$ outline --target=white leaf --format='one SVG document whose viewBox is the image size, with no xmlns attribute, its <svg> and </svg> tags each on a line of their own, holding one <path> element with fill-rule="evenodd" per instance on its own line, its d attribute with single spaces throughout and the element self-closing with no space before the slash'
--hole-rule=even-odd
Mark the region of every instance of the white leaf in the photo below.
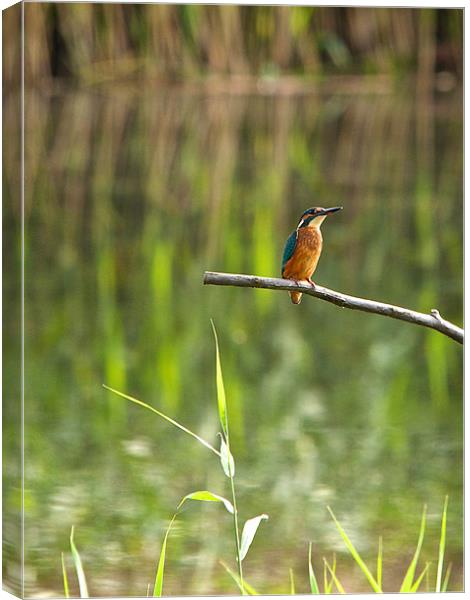
<svg viewBox="0 0 470 600">
<path fill-rule="evenodd" d="M 243 529 L 241 541 L 240 556 L 240 560 L 244 559 L 253 540 L 260 523 L 264 519 L 269 519 L 268 515 L 262 514 L 246 521 Z"/>
<path fill-rule="evenodd" d="M 220 455 L 220 459 L 222 467 L 226 476 L 229 477 L 234 477 L 235 473 L 235 463 L 232 454 L 229 452 L 228 447 L 221 433 L 219 433 L 221 440 Z"/>
</svg>

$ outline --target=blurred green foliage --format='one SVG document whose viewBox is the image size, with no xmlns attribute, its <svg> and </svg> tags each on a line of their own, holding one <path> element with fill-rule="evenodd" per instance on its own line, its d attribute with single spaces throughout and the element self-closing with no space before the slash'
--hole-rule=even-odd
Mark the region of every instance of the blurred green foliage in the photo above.
<svg viewBox="0 0 470 600">
<path fill-rule="evenodd" d="M 462 323 L 462 107 L 459 93 L 442 95 L 428 105 L 410 92 L 389 94 L 258 95 L 190 94 L 149 87 L 134 91 L 106 86 L 100 94 L 85 91 L 49 96 L 31 92 L 27 97 L 26 234 L 26 538 L 28 591 L 61 591 L 60 558 L 71 524 L 79 528 L 82 557 L 96 594 L 133 594 L 150 581 L 167 519 L 176 501 L 191 489 L 217 489 L 220 474 L 188 440 L 101 389 L 102 382 L 124 390 L 170 414 L 215 444 L 217 425 L 213 416 L 214 376 L 210 316 L 219 330 L 232 429 L 232 444 L 246 478 L 239 486 L 240 503 L 249 515 L 259 512 L 258 496 L 271 521 L 246 568 L 249 582 L 282 593 L 291 566 L 299 589 L 307 587 L 301 577 L 307 541 L 316 540 L 316 554 L 340 549 L 328 531 L 325 504 L 331 504 L 365 556 L 377 544 L 363 536 L 383 532 L 388 577 L 407 562 L 402 549 L 412 547 L 415 524 L 424 501 L 438 513 L 445 493 L 450 495 L 448 550 L 454 566 L 449 589 L 458 589 L 461 581 L 462 403 L 461 347 L 438 333 L 308 300 L 293 308 L 286 293 L 201 286 L 204 269 L 278 275 L 283 243 L 306 206 L 344 204 L 345 210 L 324 225 L 325 249 L 316 275 L 320 283 L 343 291 L 428 311 L 435 306 L 448 319 Z M 232 584 L 218 564 L 232 535 L 223 522 L 202 512 L 175 529 L 166 582 L 171 593 L 227 592 Z M 437 544 L 438 524 L 430 514 L 426 561 Z M 18 207 L 7 200 L 3 218 L 12 225 L 18 222 Z M 6 253 L 5 285 L 9 288 L 15 255 Z M 13 320 L 5 319 L 6 336 L 16 337 Z M 345 579 L 349 590 L 361 589 L 361 582 Z M 8 200 L 11 188 L 7 163 L 5 189 Z M 15 230 L 4 229 L 7 247 Z M 5 301 L 14 306 L 14 294 Z"/>
<path fill-rule="evenodd" d="M 449 71 L 462 76 L 463 9 L 372 8 L 336 7 L 138 4 L 52 3 L 28 3 L 25 7 L 26 31 L 28 43 L 25 65 L 27 83 L 40 85 L 57 75 L 92 82 L 114 79 L 118 77 L 157 77 L 168 81 L 222 75 L 276 77 L 281 74 L 290 73 L 312 76 L 355 73 L 385 73 L 397 75 L 414 71 L 424 76 L 429 71 Z"/>
</svg>

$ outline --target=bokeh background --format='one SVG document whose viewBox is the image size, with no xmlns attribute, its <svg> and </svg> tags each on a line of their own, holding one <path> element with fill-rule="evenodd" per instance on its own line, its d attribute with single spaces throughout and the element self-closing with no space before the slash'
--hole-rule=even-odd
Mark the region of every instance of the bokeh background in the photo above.
<svg viewBox="0 0 470 600">
<path fill-rule="evenodd" d="M 462 325 L 462 217 L 463 203 L 462 10 L 26 3 L 25 8 L 25 270 L 26 274 L 25 501 L 25 571 L 27 596 L 42 597 L 62 594 L 61 551 L 72 574 L 67 541 L 72 524 L 93 596 L 144 595 L 153 577 L 165 528 L 181 497 L 198 488 L 228 495 L 227 482 L 216 459 L 182 432 L 103 390 L 104 382 L 154 405 L 216 444 L 217 427 L 212 316 L 218 329 L 229 405 L 241 519 L 268 512 L 244 565 L 247 581 L 264 593 L 287 593 L 292 567 L 298 592 L 307 592 L 307 542 L 313 541 L 314 565 L 321 575 L 322 557 L 337 557 L 339 577 L 349 592 L 368 589 L 325 510 L 329 503 L 363 555 L 373 562 L 379 535 L 384 536 L 384 589 L 397 590 L 416 544 L 423 503 L 430 512 L 422 559 L 436 562 L 441 510 L 446 493 L 449 497 L 447 561 L 453 564 L 449 590 L 462 590 L 462 348 L 438 333 L 375 316 L 345 310 L 307 298 L 296 308 L 284 292 L 202 286 L 204 269 L 278 276 L 283 245 L 305 207 L 344 205 L 324 226 L 325 248 L 317 273 L 319 283 L 345 292 L 427 311 L 436 306 L 446 318 Z M 13 35 L 19 24 L 19 8 L 4 12 L 4 357 L 5 423 L 4 578 L 13 590 L 18 583 L 18 464 L 8 458 L 18 451 L 19 261 L 19 43 Z M 237 593 L 219 560 L 234 565 L 230 519 L 216 506 L 190 506 L 169 537 L 165 594 Z"/>
</svg>

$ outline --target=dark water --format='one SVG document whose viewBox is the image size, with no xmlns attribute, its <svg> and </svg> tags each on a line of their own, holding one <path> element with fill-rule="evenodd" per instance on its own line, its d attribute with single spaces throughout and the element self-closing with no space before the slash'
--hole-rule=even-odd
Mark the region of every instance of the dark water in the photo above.
<svg viewBox="0 0 470 600">
<path fill-rule="evenodd" d="M 427 311 L 437 306 L 444 317 L 462 325 L 462 111 L 460 91 L 427 99 L 415 97 L 412 86 L 393 93 L 346 95 L 190 93 L 179 89 L 109 87 L 49 96 L 28 94 L 26 121 L 26 405 L 25 540 L 28 595 L 62 594 L 60 552 L 65 552 L 73 592 L 77 591 L 67 540 L 73 524 L 92 595 L 144 595 L 153 578 L 164 531 L 181 497 L 200 488 L 228 496 L 230 490 L 216 457 L 171 425 L 102 389 L 102 382 L 149 402 L 217 445 L 217 424 L 212 316 L 218 328 L 228 401 L 241 519 L 268 512 L 245 562 L 245 578 L 262 593 L 286 593 L 289 588 L 289 567 L 294 570 L 297 592 L 307 592 L 307 548 L 312 540 L 315 569 L 322 579 L 322 557 L 337 558 L 337 572 L 348 592 L 367 589 L 326 510 L 329 504 L 373 569 L 379 534 L 384 538 L 384 589 L 397 590 L 415 548 L 423 503 L 428 505 L 428 525 L 420 565 L 432 559 L 429 583 L 432 590 L 435 575 L 441 512 L 445 494 L 450 496 L 446 563 L 453 562 L 450 590 L 462 587 L 462 348 L 438 333 L 380 317 L 345 310 L 307 298 L 296 308 L 284 292 L 202 286 L 203 270 L 220 270 L 278 276 L 283 244 L 305 207 L 343 205 L 345 209 L 323 224 L 325 247 L 315 280 L 330 288 Z M 236 587 L 218 561 L 223 560 L 235 568 L 231 519 L 219 506 L 194 503 L 183 513 L 168 541 L 166 594 L 237 593 Z M 5 204 L 5 219 L 14 224 L 17 215 Z M 3 500 L 9 507 L 18 501 L 14 491 Z"/>
</svg>

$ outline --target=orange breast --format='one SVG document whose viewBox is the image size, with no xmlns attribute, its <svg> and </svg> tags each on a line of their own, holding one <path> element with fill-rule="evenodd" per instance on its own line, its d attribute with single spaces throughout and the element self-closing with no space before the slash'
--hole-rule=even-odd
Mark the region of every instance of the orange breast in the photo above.
<svg viewBox="0 0 470 600">
<path fill-rule="evenodd" d="M 310 227 L 299 228 L 296 247 L 293 255 L 286 264 L 283 273 L 283 277 L 288 279 L 305 280 L 310 279 L 315 271 L 322 251 L 322 237 L 319 229 Z"/>
</svg>

